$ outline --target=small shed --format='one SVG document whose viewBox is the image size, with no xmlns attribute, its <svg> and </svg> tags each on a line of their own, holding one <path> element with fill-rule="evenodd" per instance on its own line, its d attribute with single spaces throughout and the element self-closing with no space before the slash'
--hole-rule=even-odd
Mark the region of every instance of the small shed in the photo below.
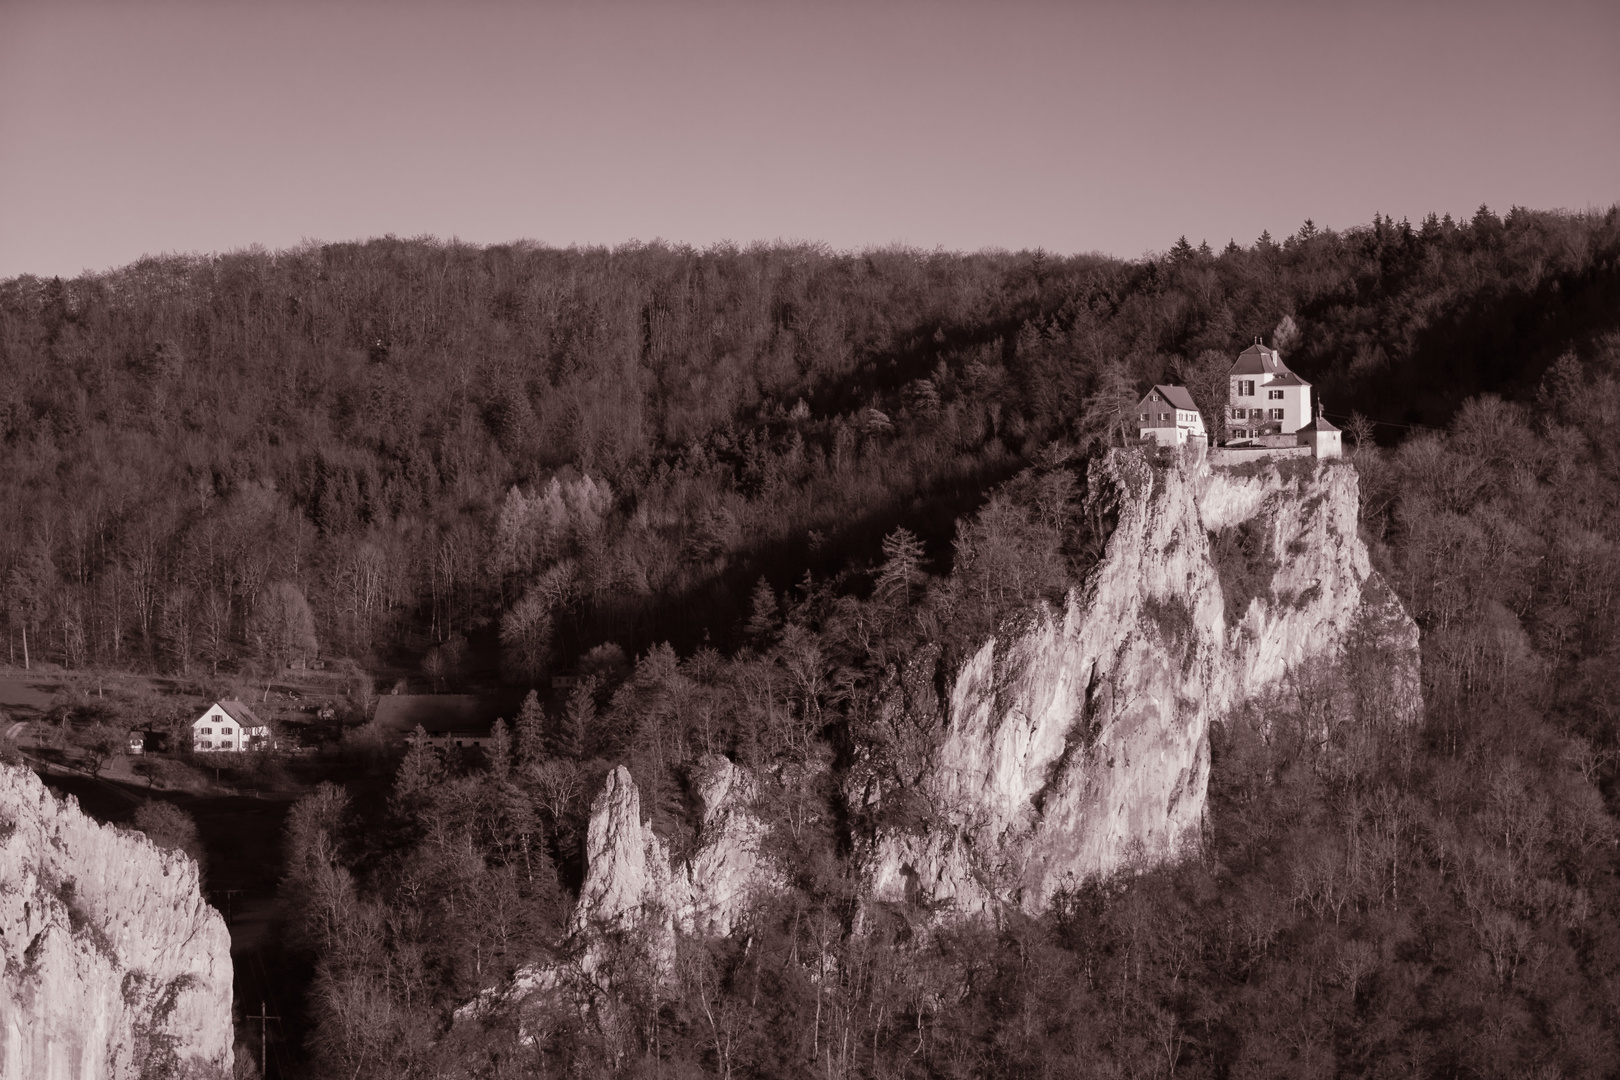
<svg viewBox="0 0 1620 1080">
<path fill-rule="evenodd" d="M 1322 414 L 1319 402 L 1317 416 L 1297 431 L 1299 445 L 1309 446 L 1314 457 L 1319 458 L 1341 457 L 1342 453 L 1342 431 L 1328 422 Z"/>
</svg>

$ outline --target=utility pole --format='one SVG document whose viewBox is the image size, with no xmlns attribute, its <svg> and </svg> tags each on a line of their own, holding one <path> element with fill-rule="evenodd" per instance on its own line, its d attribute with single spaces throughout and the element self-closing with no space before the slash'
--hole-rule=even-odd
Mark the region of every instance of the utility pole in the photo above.
<svg viewBox="0 0 1620 1080">
<path fill-rule="evenodd" d="M 259 1019 L 261 1023 L 261 1080 L 265 1080 L 267 1063 L 266 1057 L 267 1053 L 267 1022 L 271 1020 L 280 1021 L 281 1017 L 268 1014 L 265 1002 L 261 998 L 261 1011 L 259 1015 L 247 1014 L 247 1019 Z"/>
</svg>

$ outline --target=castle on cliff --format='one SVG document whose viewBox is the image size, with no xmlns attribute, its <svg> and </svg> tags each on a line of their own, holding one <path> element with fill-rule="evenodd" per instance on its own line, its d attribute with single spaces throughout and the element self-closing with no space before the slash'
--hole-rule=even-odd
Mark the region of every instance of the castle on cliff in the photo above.
<svg viewBox="0 0 1620 1080">
<path fill-rule="evenodd" d="M 1337 457 L 1342 451 L 1340 430 L 1325 419 L 1318 400 L 1313 416 L 1311 384 L 1289 369 L 1278 352 L 1257 342 L 1239 355 L 1228 375 L 1228 399 L 1224 417 L 1226 436 L 1220 443 L 1225 448 L 1274 451 L 1306 447 L 1314 457 Z M 1139 438 L 1155 440 L 1161 446 L 1183 445 L 1191 440 L 1203 445 L 1207 438 L 1201 414 L 1185 387 L 1155 385 L 1137 405 Z"/>
</svg>

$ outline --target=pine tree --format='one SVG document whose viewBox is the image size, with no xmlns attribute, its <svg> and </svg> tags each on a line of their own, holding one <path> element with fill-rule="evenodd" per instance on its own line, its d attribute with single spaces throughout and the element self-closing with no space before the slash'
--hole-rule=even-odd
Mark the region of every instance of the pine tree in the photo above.
<svg viewBox="0 0 1620 1080">
<path fill-rule="evenodd" d="M 444 777 L 444 768 L 438 754 L 430 744 L 424 728 L 418 723 L 409 740 L 409 748 L 397 771 L 390 801 L 391 809 L 399 816 L 414 819 L 431 801 L 433 793 Z"/>
<path fill-rule="evenodd" d="M 504 782 L 509 775 L 512 763 L 512 739 L 507 725 L 503 719 L 497 719 L 492 727 L 491 738 L 486 756 L 490 774 L 497 782 Z"/>
<path fill-rule="evenodd" d="M 555 749 L 558 755 L 574 760 L 581 760 L 586 756 L 592 741 L 592 731 L 596 718 L 596 708 L 594 696 L 596 682 L 594 678 L 582 678 L 573 689 L 558 727 Z"/>
<path fill-rule="evenodd" d="M 781 628 L 777 597 L 766 578 L 761 576 L 752 592 L 750 617 L 745 628 L 749 640 L 761 649 L 768 648 Z"/>
<path fill-rule="evenodd" d="M 885 560 L 878 577 L 876 593 L 884 601 L 909 607 L 911 590 L 922 578 L 921 567 L 925 551 L 923 544 L 913 533 L 902 527 L 896 529 L 881 542 Z"/>
<path fill-rule="evenodd" d="M 524 767 L 538 763 L 546 758 L 546 716 L 539 702 L 537 691 L 531 689 L 523 701 L 516 723 L 516 756 L 518 764 Z"/>
</svg>

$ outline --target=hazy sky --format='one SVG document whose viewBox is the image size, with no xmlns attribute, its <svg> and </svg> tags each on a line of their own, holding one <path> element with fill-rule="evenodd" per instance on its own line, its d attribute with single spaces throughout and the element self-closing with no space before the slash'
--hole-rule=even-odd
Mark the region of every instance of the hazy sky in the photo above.
<svg viewBox="0 0 1620 1080">
<path fill-rule="evenodd" d="M 0 273 L 70 274 L 127 263 L 143 254 L 426 233 L 484 243 L 529 238 L 551 243 L 812 239 L 844 249 L 897 242 L 928 248 L 1032 247 L 1136 256 L 1186 236 L 1215 244 L 1294 232 L 1307 216 L 1332 227 L 1479 206 L 1604 207 L 1620 199 L 1620 3 L 1065 3 L 697 3 L 437 4 L 216 0 L 206 3 L 0 3 Z"/>
</svg>

